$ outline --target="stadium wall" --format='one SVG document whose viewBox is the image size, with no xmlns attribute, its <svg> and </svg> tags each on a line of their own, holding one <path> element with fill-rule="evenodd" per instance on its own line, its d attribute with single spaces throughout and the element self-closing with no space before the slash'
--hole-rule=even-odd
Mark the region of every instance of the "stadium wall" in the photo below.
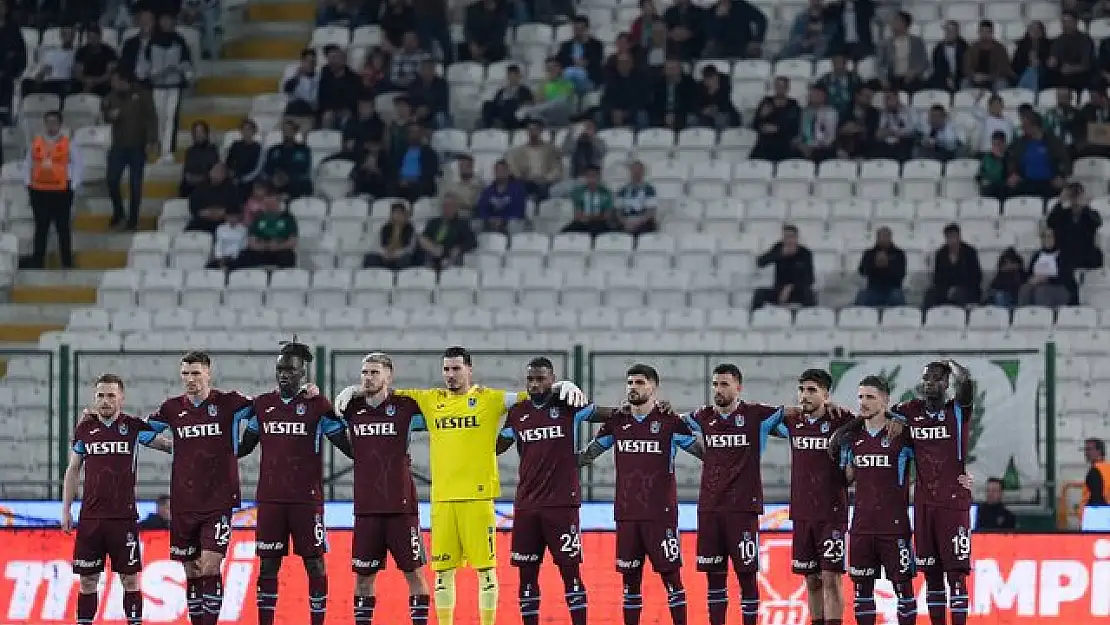
<svg viewBox="0 0 1110 625">
<path fill-rule="evenodd" d="M 973 537 L 974 569 L 970 590 L 975 625 L 1039 625 L 1049 623 L 1087 624 L 1110 615 L 1110 535 L 1080 534 L 1022 535 L 978 534 Z M 78 585 L 69 567 L 73 539 L 57 530 L 0 530 L 0 570 L 0 622 L 8 625 L 55 625 L 72 622 Z M 761 591 L 763 606 L 760 625 L 807 625 L 804 583 L 790 572 L 790 535 L 768 532 L 761 537 Z M 142 578 L 145 623 L 187 624 L 182 567 L 168 560 L 168 536 L 161 532 L 143 533 L 145 568 Z M 614 534 L 607 532 L 590 532 L 583 536 L 584 580 L 589 590 L 591 622 L 616 623 L 621 622 L 621 585 L 613 568 Z M 220 623 L 240 625 L 256 625 L 253 584 L 258 568 L 248 532 L 237 532 L 233 539 L 225 569 L 225 601 Z M 351 532 L 330 531 L 328 557 L 331 622 L 349 622 L 354 581 L 350 569 Z M 292 563 L 282 569 L 279 596 L 279 622 L 301 622 L 307 610 L 307 587 L 301 568 Z M 399 573 L 392 569 L 382 573 L 375 585 L 380 598 L 375 621 L 390 623 L 407 622 L 406 585 Z M 543 567 L 543 624 L 564 625 L 567 621 L 558 573 L 549 565 Z M 645 583 L 644 625 L 669 624 L 665 594 L 659 581 L 650 577 Z M 690 623 L 705 623 L 705 583 L 689 561 L 682 572 L 690 594 Z M 516 623 L 516 573 L 503 557 L 500 565 L 502 622 Z M 117 624 L 125 622 L 119 606 L 123 590 L 114 578 L 101 594 L 101 611 L 96 623 Z M 460 575 L 458 617 L 460 624 L 476 622 L 474 575 Z M 880 625 L 894 624 L 894 596 L 888 584 L 877 591 L 881 612 Z M 738 625 L 737 589 L 733 588 L 729 625 Z M 682 535 L 684 554 L 694 554 L 694 534 Z M 509 534 L 498 533 L 498 552 L 508 553 Z M 925 615 L 921 584 L 918 577 L 920 614 Z"/>
</svg>

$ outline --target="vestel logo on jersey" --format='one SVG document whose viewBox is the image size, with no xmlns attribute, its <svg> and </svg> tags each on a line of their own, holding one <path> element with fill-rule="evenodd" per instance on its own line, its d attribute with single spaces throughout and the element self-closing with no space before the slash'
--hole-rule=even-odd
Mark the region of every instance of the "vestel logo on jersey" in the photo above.
<svg viewBox="0 0 1110 625">
<path fill-rule="evenodd" d="M 712 448 L 723 448 L 746 447 L 750 445 L 746 434 L 711 434 L 705 436 L 706 446 Z"/>
<path fill-rule="evenodd" d="M 828 449 L 829 439 L 824 437 L 798 436 L 791 439 L 794 448 L 800 450 L 824 451 Z"/>
<path fill-rule="evenodd" d="M 934 426 L 922 427 L 910 426 L 911 437 L 916 440 L 940 440 L 952 438 L 946 426 Z"/>
<path fill-rule="evenodd" d="M 521 440 L 525 442 L 536 442 L 553 439 L 564 438 L 563 428 L 557 425 L 555 426 L 547 426 L 521 430 L 519 434 Z"/>
<path fill-rule="evenodd" d="M 391 422 L 381 422 L 377 423 L 363 423 L 351 424 L 350 427 L 353 434 L 360 437 L 365 436 L 393 436 L 397 435 L 397 429 L 395 423 Z"/>
<path fill-rule="evenodd" d="M 187 425 L 176 428 L 176 433 L 179 438 L 185 439 L 214 436 L 218 437 L 224 435 L 219 423 L 209 423 L 207 424 Z"/>
<path fill-rule="evenodd" d="M 479 427 L 477 416 L 473 415 L 458 417 L 443 417 L 435 419 L 436 428 L 441 430 L 456 429 L 473 429 Z"/>
<path fill-rule="evenodd" d="M 663 453 L 662 447 L 659 441 L 651 440 L 621 440 L 617 442 L 617 452 L 627 453 L 659 454 Z"/>
<path fill-rule="evenodd" d="M 860 468 L 892 468 L 890 456 L 882 454 L 862 454 L 854 457 L 854 465 Z"/>
<path fill-rule="evenodd" d="M 126 441 L 110 441 L 108 442 L 94 442 L 84 443 L 85 450 L 88 455 L 131 455 L 131 444 Z"/>
<path fill-rule="evenodd" d="M 309 434 L 307 424 L 303 422 L 264 422 L 263 429 L 266 434 L 281 435 L 306 436 Z"/>
</svg>

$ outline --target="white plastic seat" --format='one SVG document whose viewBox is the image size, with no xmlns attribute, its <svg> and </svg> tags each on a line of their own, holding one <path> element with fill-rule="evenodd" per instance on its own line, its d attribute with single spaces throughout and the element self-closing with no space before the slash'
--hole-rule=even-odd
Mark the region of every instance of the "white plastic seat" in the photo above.
<svg viewBox="0 0 1110 625">
<path fill-rule="evenodd" d="M 637 308 L 625 311 L 621 316 L 620 323 L 621 329 L 625 331 L 638 332 L 653 332 L 657 331 L 661 328 L 663 321 L 663 316 L 659 311 L 641 308 Z"/>
<path fill-rule="evenodd" d="M 67 331 L 106 331 L 110 329 L 111 325 L 111 316 L 107 310 L 99 308 L 79 308 L 72 310 L 66 327 Z"/>
<path fill-rule="evenodd" d="M 1052 309 L 1046 307 L 1036 306 L 1026 306 L 1015 309 L 1011 326 L 1015 330 L 1035 330 L 1042 329 L 1047 330 L 1051 328 L 1054 322 Z"/>
<path fill-rule="evenodd" d="M 800 308 L 794 316 L 793 327 L 797 329 L 827 330 L 836 327 L 836 316 L 834 311 L 828 308 L 814 307 Z M 753 314 L 753 327 L 755 326 Z"/>
<path fill-rule="evenodd" d="M 549 266 L 570 272 L 577 271 L 584 271 L 589 254 L 592 247 L 592 240 L 590 235 L 581 233 L 556 234 L 551 240 L 551 247 L 548 257 Z"/>
<path fill-rule="evenodd" d="M 223 303 L 223 292 L 225 287 L 226 277 L 223 271 L 217 270 L 198 270 L 185 272 L 184 292 L 188 293 L 188 306 L 200 309 L 219 309 Z"/>
<path fill-rule="evenodd" d="M 522 289 L 523 275 L 519 270 L 509 268 L 501 271 L 483 271 L 479 276 L 480 287 L 477 291 L 477 305 L 488 308 L 497 309 L 517 306 L 517 293 Z"/>
<path fill-rule="evenodd" d="M 402 307 L 413 308 L 425 307 L 431 305 L 432 295 L 437 285 L 437 275 L 432 269 L 414 268 L 397 272 L 396 284 L 393 293 L 393 305 Z"/>
<path fill-rule="evenodd" d="M 245 269 L 232 272 L 228 275 L 227 285 L 224 295 L 224 304 L 234 309 L 258 309 L 264 306 L 263 301 L 268 282 L 266 271 L 259 269 Z"/>
<path fill-rule="evenodd" d="M 850 330 L 857 330 L 872 331 L 879 327 L 879 312 L 876 308 L 851 306 L 840 310 L 837 316 L 837 327 L 841 329 Z"/>
<path fill-rule="evenodd" d="M 169 269 L 158 269 L 147 271 L 143 273 L 141 289 L 139 293 L 139 304 L 148 308 L 171 308 L 179 305 L 179 294 L 185 282 L 185 276 L 181 270 Z"/>
<path fill-rule="evenodd" d="M 477 270 L 469 268 L 447 268 L 440 273 L 436 301 L 438 305 L 457 308 L 469 307 L 475 305 L 475 294 L 479 289 L 479 276 Z"/>
<path fill-rule="evenodd" d="M 789 200 L 807 198 L 811 196 L 811 185 L 816 176 L 816 166 L 812 162 L 800 159 L 791 159 L 780 162 L 776 167 L 775 176 L 771 183 L 773 195 L 778 199 Z"/>
<path fill-rule="evenodd" d="M 688 234 L 678 238 L 676 244 L 675 265 L 677 269 L 692 271 L 703 270 L 712 265 L 717 247 L 717 239 L 711 234 Z"/>
<path fill-rule="evenodd" d="M 460 307 L 454 311 L 451 320 L 451 326 L 454 330 L 473 331 L 490 331 L 493 327 L 493 316 L 490 310 L 470 307 Z"/>
<path fill-rule="evenodd" d="M 1004 331 L 1009 329 L 1010 325 L 1010 314 L 1008 310 L 1004 308 L 993 306 L 981 306 L 971 310 L 968 319 L 967 328 L 970 330 L 997 330 Z"/>
<path fill-rule="evenodd" d="M 602 295 L 606 288 L 606 284 L 603 273 L 599 272 L 582 273 L 578 272 L 565 274 L 563 282 L 563 289 L 560 300 L 562 305 L 569 308 L 577 309 L 600 308 L 602 304 Z"/>
<path fill-rule="evenodd" d="M 148 310 L 135 308 L 116 310 L 112 315 L 111 324 L 113 332 L 119 333 L 145 332 L 151 330 L 151 314 Z"/>
<path fill-rule="evenodd" d="M 943 305 L 928 309 L 925 314 L 924 327 L 928 329 L 951 329 L 962 330 L 966 327 L 967 315 L 963 308 L 956 306 Z"/>
<path fill-rule="evenodd" d="M 348 294 L 353 288 L 353 276 L 351 271 L 346 269 L 320 269 L 313 272 L 311 278 L 311 288 L 310 297 L 313 304 L 327 310 L 333 308 L 341 308 L 348 306 Z"/>
<path fill-rule="evenodd" d="M 856 185 L 857 197 L 876 200 L 885 200 L 895 197 L 895 184 L 900 175 L 899 164 L 892 160 L 873 160 L 864 162 L 861 167 L 859 180 Z"/>
<path fill-rule="evenodd" d="M 623 233 L 608 233 L 598 236 L 593 243 L 593 249 L 590 255 L 590 265 L 595 268 L 612 267 L 618 267 L 622 268 L 628 266 L 629 258 L 632 255 L 635 241 L 634 237 Z"/>
<path fill-rule="evenodd" d="M 1065 306 L 1058 309 L 1056 314 L 1055 327 L 1058 329 L 1092 329 L 1098 327 L 1098 314 L 1096 309 L 1088 306 Z"/>
<path fill-rule="evenodd" d="M 278 309 L 295 309 L 304 307 L 306 294 L 309 288 L 310 280 L 310 273 L 303 269 L 287 269 L 274 271 L 270 278 L 269 288 L 266 294 L 266 305 Z"/>
<path fill-rule="evenodd" d="M 896 329 L 907 329 L 916 330 L 920 329 L 922 322 L 922 317 L 921 310 L 913 307 L 905 306 L 888 308 L 883 311 L 881 321 L 881 327 L 883 330 Z"/>
</svg>

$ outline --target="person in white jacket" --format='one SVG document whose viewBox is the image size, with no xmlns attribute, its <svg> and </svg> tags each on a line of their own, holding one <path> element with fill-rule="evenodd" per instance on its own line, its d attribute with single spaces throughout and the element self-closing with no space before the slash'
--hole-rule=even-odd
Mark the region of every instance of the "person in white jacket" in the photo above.
<svg viewBox="0 0 1110 625">
<path fill-rule="evenodd" d="M 945 108 L 940 105 L 935 105 L 930 108 L 923 124 L 919 131 L 915 149 L 915 158 L 932 159 L 946 162 L 954 158 L 963 146 L 963 142 L 955 126 L 951 121 Z"/>
</svg>

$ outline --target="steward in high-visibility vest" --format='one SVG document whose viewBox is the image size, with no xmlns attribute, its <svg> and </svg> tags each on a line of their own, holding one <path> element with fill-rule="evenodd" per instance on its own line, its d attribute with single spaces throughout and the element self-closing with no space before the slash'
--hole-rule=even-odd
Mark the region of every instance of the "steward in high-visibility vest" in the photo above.
<svg viewBox="0 0 1110 625">
<path fill-rule="evenodd" d="M 73 141 L 62 132 L 62 114 L 54 111 L 44 114 L 45 132 L 33 138 L 24 163 L 24 181 L 28 189 L 30 203 L 34 219 L 34 239 L 32 256 L 21 260 L 21 266 L 27 268 L 43 268 L 45 264 L 48 235 L 52 224 L 57 231 L 61 264 L 63 268 L 73 268 L 73 262 L 71 226 L 74 192 L 80 187 L 82 170 L 80 154 Z"/>
<path fill-rule="evenodd" d="M 1110 463 L 1106 459 L 1105 441 L 1095 438 L 1085 440 L 1084 451 L 1086 459 L 1091 464 L 1085 479 L 1082 505 L 1085 507 L 1089 505 L 1098 506 L 1110 506 Z"/>
</svg>

